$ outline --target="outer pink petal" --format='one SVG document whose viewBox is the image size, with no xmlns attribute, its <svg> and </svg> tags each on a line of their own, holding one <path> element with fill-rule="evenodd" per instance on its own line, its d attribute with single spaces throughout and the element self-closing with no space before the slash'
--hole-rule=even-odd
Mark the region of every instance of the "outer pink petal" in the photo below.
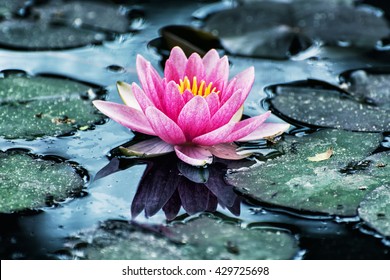
<svg viewBox="0 0 390 280">
<path fill-rule="evenodd" d="M 165 142 L 159 138 L 155 137 L 156 138 L 149 139 L 135 144 L 128 147 L 121 147 L 119 148 L 122 153 L 123 154 L 127 156 L 150 157 L 158 156 L 161 155 L 169 153 L 174 151 L 174 150 L 173 146 Z"/>
<path fill-rule="evenodd" d="M 226 140 L 232 132 L 235 126 L 235 123 L 229 123 L 217 129 L 197 137 L 192 140 L 192 142 L 199 145 L 208 146 L 212 146 L 218 144 L 228 142 L 232 142 L 230 141 L 226 141 Z"/>
<path fill-rule="evenodd" d="M 185 104 L 183 97 L 180 93 L 177 85 L 175 81 L 170 81 L 167 85 L 165 91 L 165 96 L 162 100 L 164 107 L 164 111 L 168 117 L 169 117 L 176 122 L 179 115 Z"/>
<path fill-rule="evenodd" d="M 270 137 L 271 138 L 273 138 L 285 132 L 290 126 L 289 124 L 277 123 L 264 123 L 261 125 L 255 130 L 251 133 L 244 137 L 237 140 L 235 141 L 239 141 L 241 142 L 257 140 Z"/>
<path fill-rule="evenodd" d="M 96 100 L 92 102 L 101 112 L 120 124 L 135 131 L 151 135 L 157 135 L 153 129 L 148 121 L 146 117 L 142 112 L 128 106 L 106 101 Z"/>
<path fill-rule="evenodd" d="M 177 144 L 182 144 L 186 142 L 186 139 L 183 132 L 179 126 L 172 120 L 161 111 L 154 107 L 148 107 L 145 112 L 147 118 L 151 126 L 155 132 L 155 135 L 159 136 L 162 140 L 170 144 L 176 145 Z"/>
<path fill-rule="evenodd" d="M 253 85 L 254 81 L 255 74 L 254 73 L 254 67 L 249 67 L 249 68 L 236 75 L 229 84 L 224 92 L 223 96 L 221 96 L 222 100 L 221 98 L 222 103 L 226 102 L 237 90 L 241 89 L 244 101 L 247 97 Z"/>
<path fill-rule="evenodd" d="M 170 56 L 166 62 L 165 67 L 164 75 L 168 82 L 169 81 L 173 80 L 177 83 L 179 83 L 179 80 L 184 78 L 184 74 L 188 60 L 182 49 L 178 47 L 174 47 L 171 51 Z"/>
<path fill-rule="evenodd" d="M 192 82 L 194 76 L 195 77 L 196 76 L 198 82 L 200 82 L 203 78 L 204 80 L 204 68 L 203 63 L 201 58 L 198 53 L 193 53 L 189 58 L 186 66 L 185 73 L 185 77 L 186 75 L 191 82 Z"/>
<path fill-rule="evenodd" d="M 150 107 L 148 106 L 153 106 L 154 108 L 154 104 L 153 103 L 141 88 L 135 83 L 133 83 L 132 86 L 134 96 L 137 101 L 143 112 L 145 112 L 146 108 Z"/>
<path fill-rule="evenodd" d="M 257 129 L 262 124 L 263 124 L 266 119 L 270 116 L 271 112 L 269 111 L 261 115 L 244 120 L 237 123 L 236 122 L 233 132 L 226 138 L 227 142 L 232 142 L 242 138 L 248 135 Z"/>
<path fill-rule="evenodd" d="M 187 141 L 191 141 L 193 138 L 198 136 L 204 133 L 209 128 L 210 120 L 210 114 L 207 102 L 203 97 L 199 96 L 194 96 L 189 102 L 185 104 L 183 108 L 178 117 L 178 121 L 177 122 L 180 127 L 183 131 L 186 137 Z"/>
<path fill-rule="evenodd" d="M 214 92 L 207 96 L 205 99 L 208 105 L 211 117 L 219 110 L 220 106 L 219 95 Z"/>
<path fill-rule="evenodd" d="M 117 89 L 121 97 L 123 102 L 128 106 L 140 111 L 141 111 L 141 108 L 137 100 L 134 95 L 133 91 L 130 84 L 124 82 L 118 81 L 117 84 Z"/>
<path fill-rule="evenodd" d="M 213 157 L 210 151 L 204 147 L 196 146 L 180 145 L 176 145 L 174 148 L 176 153 L 179 158 L 180 159 L 186 163 L 187 163 L 194 166 L 204 166 L 204 165 L 212 163 Z"/>
<path fill-rule="evenodd" d="M 237 154 L 236 149 L 239 147 L 233 143 L 222 143 L 224 144 L 220 144 L 209 147 L 208 148 L 213 155 L 219 158 L 227 159 L 232 160 L 237 160 L 245 158 L 249 156 L 251 154 L 241 155 Z"/>
<path fill-rule="evenodd" d="M 224 125 L 229 122 L 238 110 L 239 110 L 243 103 L 242 92 L 243 91 L 239 90 L 233 94 L 230 99 L 227 100 L 213 116 L 211 120 L 212 126 L 214 129 Z"/>
</svg>

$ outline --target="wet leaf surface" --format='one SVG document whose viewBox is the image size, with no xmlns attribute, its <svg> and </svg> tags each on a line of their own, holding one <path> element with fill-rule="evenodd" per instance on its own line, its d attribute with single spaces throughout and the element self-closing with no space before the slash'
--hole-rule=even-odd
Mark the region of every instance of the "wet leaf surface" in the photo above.
<svg viewBox="0 0 390 280">
<path fill-rule="evenodd" d="M 380 134 L 355 133 L 343 131 L 329 130 L 323 130 L 302 138 L 286 137 L 285 141 L 280 143 L 279 149 L 283 155 L 252 166 L 246 170 L 233 172 L 228 177 L 228 182 L 236 186 L 238 191 L 247 197 L 259 203 L 284 207 L 298 211 L 303 211 L 343 216 L 355 216 L 359 204 L 368 192 L 383 184 L 387 179 L 379 174 L 369 171 L 367 166 L 360 168 L 363 160 L 379 145 L 381 138 Z M 325 161 L 313 162 L 308 160 L 309 156 L 320 152 L 332 146 L 334 153 L 331 158 Z"/>
<path fill-rule="evenodd" d="M 73 167 L 67 163 L 58 163 L 51 160 L 35 159 L 25 153 L 19 152 L 0 152 L 0 213 L 10 213 L 18 211 L 34 209 L 52 205 L 60 202 L 80 192 L 84 185 L 83 180 Z"/>
<path fill-rule="evenodd" d="M 27 4 L 31 1 L 20 1 L 16 4 L 11 4 L 6 1 L 4 5 L 5 20 L 0 23 L 0 44 L 9 48 L 34 50 L 51 49 L 61 49 L 78 47 L 90 44 L 100 43 L 106 40 L 111 40 L 115 34 L 122 34 L 130 31 L 130 20 L 127 16 L 125 10 L 120 10 L 120 6 L 101 1 L 69 1 L 58 0 L 54 1 L 46 1 L 42 4 Z M 111 20 L 115 17 L 115 21 Z"/>
<path fill-rule="evenodd" d="M 87 233 L 80 238 L 89 244 L 82 250 L 81 258 L 92 259 L 143 259 L 191 259 L 195 260 L 222 259 L 292 259 L 298 252 L 297 242 L 293 236 L 287 232 L 276 229 L 264 228 L 242 229 L 237 222 L 226 223 L 221 220 L 205 217 L 194 218 L 186 222 L 177 222 L 169 226 L 145 226 L 134 224 L 130 224 L 124 221 L 105 221 L 98 229 L 91 233 Z M 80 244 L 79 240 L 73 243 Z"/>
<path fill-rule="evenodd" d="M 269 101 L 274 111 L 279 115 L 287 120 L 300 124 L 317 127 L 323 127 L 338 128 L 356 131 L 364 131 L 375 132 L 390 131 L 390 91 L 389 74 L 368 73 L 363 70 L 351 71 L 344 79 L 346 81 L 341 85 L 344 89 L 319 81 L 302 81 L 289 84 L 279 85 L 271 87 L 270 90 L 274 95 Z"/>
<path fill-rule="evenodd" d="M 374 48 L 377 42 L 388 34 L 389 30 L 384 19 L 371 11 L 350 5 L 331 2 L 324 3 L 320 1 L 295 1 L 291 3 L 265 1 L 254 3 L 248 3 L 232 9 L 228 9 L 212 14 L 205 22 L 205 29 L 221 39 L 222 46 L 229 52 L 234 54 L 282 59 L 306 50 L 317 40 L 331 45 L 350 46 L 368 48 Z"/>
<path fill-rule="evenodd" d="M 103 116 L 99 115 L 88 99 L 88 92 L 94 91 L 86 85 L 76 82 L 64 79 L 45 77 L 32 77 L 20 74 L 12 74 L 0 79 L 0 135 L 6 138 L 16 138 L 33 139 L 37 137 L 63 135 L 74 131 L 79 127 L 90 126 L 98 121 L 102 120 Z"/>
</svg>

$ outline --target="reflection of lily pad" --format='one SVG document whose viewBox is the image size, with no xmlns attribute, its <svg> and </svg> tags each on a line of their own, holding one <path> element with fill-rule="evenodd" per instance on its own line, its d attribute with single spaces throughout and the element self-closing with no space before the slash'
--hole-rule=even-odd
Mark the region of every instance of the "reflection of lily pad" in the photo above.
<svg viewBox="0 0 390 280">
<path fill-rule="evenodd" d="M 389 30 L 385 20 L 367 9 L 362 9 L 351 6 L 319 1 L 300 1 L 291 3 L 263 1 L 259 3 L 253 3 L 222 11 L 211 15 L 205 24 L 205 29 L 219 37 L 224 48 L 231 53 L 252 56 L 264 56 L 274 58 L 285 58 L 306 49 L 311 45 L 313 40 L 323 41 L 329 44 L 346 45 L 369 48 L 375 47 L 376 42 L 388 35 Z"/>
<path fill-rule="evenodd" d="M 270 101 L 275 113 L 293 122 L 300 123 L 310 126 L 338 128 L 357 131 L 368 131 L 375 132 L 390 131 L 390 92 L 388 79 L 389 75 L 370 75 L 364 82 L 354 81 L 349 81 L 351 93 L 347 93 L 336 87 L 319 81 L 303 81 L 290 84 L 278 85 L 271 88 L 275 95 Z M 369 80 L 373 76 L 372 81 Z"/>
<path fill-rule="evenodd" d="M 69 133 L 82 126 L 89 126 L 101 120 L 102 116 L 97 114 L 91 102 L 81 97 L 92 91 L 91 88 L 83 84 L 63 79 L 44 77 L 30 77 L 18 75 L 11 75 L 4 78 L 0 79 L 0 135 L 9 138 L 24 138 L 31 139 L 36 137 L 61 135 Z"/>
<path fill-rule="evenodd" d="M 93 43 L 100 43 L 105 40 L 111 39 L 113 35 L 128 32 L 130 24 L 129 18 L 118 6 L 108 3 L 95 3 L 92 1 L 48 1 L 39 5 L 35 4 L 24 4 L 32 1 L 20 1 L 19 5 L 6 5 L 4 13 L 8 16 L 0 23 L 0 44 L 7 47 L 22 49 L 52 49 L 77 47 Z"/>
<path fill-rule="evenodd" d="M 78 175 L 70 164 L 64 163 L 57 163 L 50 160 L 34 159 L 26 154 L 20 153 L 12 152 L 10 153 L 0 153 L 0 213 L 7 213 L 29 209 L 33 209 L 50 205 L 56 202 L 64 200 L 73 194 L 81 191 L 84 184 L 82 178 Z"/>
<path fill-rule="evenodd" d="M 93 234 L 92 242 L 84 250 L 84 257 L 90 259 L 204 259 L 291 259 L 297 254 L 298 250 L 296 239 L 288 233 L 274 229 L 242 229 L 236 224 L 227 224 L 210 218 L 202 217 L 183 223 L 177 223 L 170 227 L 146 228 L 120 221 L 108 221 L 102 224 Z M 87 233 L 82 239 L 91 237 Z"/>
<path fill-rule="evenodd" d="M 348 216 L 353 216 L 357 214 L 357 209 L 359 204 L 368 192 L 383 184 L 387 179 L 377 172 L 373 172 L 369 162 L 361 161 L 377 148 L 382 138 L 380 134 L 356 133 L 333 130 L 323 130 L 311 135 L 299 138 L 289 137 L 278 147 L 284 154 L 274 159 L 270 159 L 263 163 L 257 164 L 247 170 L 234 172 L 228 176 L 228 181 L 235 186 L 243 195 L 261 203 L 276 205 L 300 211 L 319 212 L 333 215 Z M 329 147 L 333 149 L 333 155 L 327 160 L 315 162 L 309 160 L 308 158 L 327 151 Z"/>
<path fill-rule="evenodd" d="M 360 205 L 359 212 L 359 216 L 367 223 L 373 228 L 385 236 L 390 237 L 390 186 L 389 185 L 385 186 L 382 186 L 369 193 L 365 199 Z"/>
</svg>

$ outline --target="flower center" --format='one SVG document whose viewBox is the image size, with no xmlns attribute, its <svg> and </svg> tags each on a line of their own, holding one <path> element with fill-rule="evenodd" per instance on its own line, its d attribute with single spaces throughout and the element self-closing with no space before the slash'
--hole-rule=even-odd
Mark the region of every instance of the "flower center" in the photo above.
<svg viewBox="0 0 390 280">
<path fill-rule="evenodd" d="M 185 75 L 184 80 L 180 79 L 180 84 L 178 84 L 178 87 L 181 94 L 186 90 L 190 90 L 195 96 L 198 95 L 203 97 L 207 97 L 209 94 L 214 93 L 218 94 L 220 92 L 218 91 L 217 91 L 216 87 L 212 87 L 213 83 L 211 81 L 206 87 L 206 82 L 203 80 L 198 84 L 197 78 L 194 75 L 192 82 Z"/>
</svg>

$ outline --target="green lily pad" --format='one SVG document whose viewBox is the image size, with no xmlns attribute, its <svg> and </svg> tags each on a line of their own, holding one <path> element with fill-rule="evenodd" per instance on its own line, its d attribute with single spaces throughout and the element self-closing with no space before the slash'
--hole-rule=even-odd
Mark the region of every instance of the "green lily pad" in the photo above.
<svg viewBox="0 0 390 280">
<path fill-rule="evenodd" d="M 25 153 L 19 152 L 0 152 L 0 213 L 9 213 L 19 211 L 39 208 L 50 205 L 63 200 L 81 191 L 84 185 L 83 179 L 77 173 L 73 167 L 67 163 L 58 163 L 51 160 L 35 159 Z"/>
<path fill-rule="evenodd" d="M 122 34 L 130 31 L 131 22 L 126 13 L 117 5 L 110 3 L 87 1 L 66 1 L 59 0 L 55 1 L 44 1 L 44 3 L 31 3 L 27 4 L 26 1 L 18 1 L 18 4 L 11 4 L 6 1 L 3 7 L 0 6 L 0 16 L 3 9 L 4 20 L 0 22 L 0 44 L 9 48 L 33 50 L 58 49 L 79 47 L 90 44 L 98 44 L 106 40 L 112 40 L 116 34 Z"/>
<path fill-rule="evenodd" d="M 105 221 L 95 232 L 90 233 L 80 237 L 83 241 L 92 240 L 83 251 L 82 258 L 95 259 L 202 259 L 292 259 L 298 252 L 297 240 L 290 234 L 277 229 L 263 228 L 243 229 L 236 223 L 226 223 L 220 220 L 204 217 L 196 218 L 184 223 L 176 223 L 170 226 L 161 226 L 157 227 L 143 226 L 122 221 Z"/>
<path fill-rule="evenodd" d="M 390 237 L 390 185 L 379 187 L 367 195 L 367 196 L 361 203 L 359 209 L 359 215 L 369 226 L 373 228 L 381 234 L 387 237 Z"/>
<path fill-rule="evenodd" d="M 269 88 L 274 95 L 269 101 L 272 107 L 274 112 L 283 118 L 293 123 L 303 124 L 309 126 L 335 128 L 357 131 L 377 132 L 390 131 L 390 124 L 389 120 L 390 110 L 390 104 L 389 75 L 368 74 L 361 70 L 356 72 L 350 76 L 355 78 L 348 80 L 343 86 L 347 88 L 348 92 L 337 87 L 320 81 L 303 81 L 287 84 L 274 86 Z"/>
<path fill-rule="evenodd" d="M 17 138 L 32 139 L 45 136 L 55 136 L 67 134 L 74 131 L 79 127 L 89 126 L 102 120 L 103 116 L 97 113 L 91 102 L 86 98 L 81 96 L 94 91 L 86 85 L 76 82 L 59 78 L 39 77 L 32 77 L 14 74 L 0 79 L 0 136 L 11 139 Z"/>
<path fill-rule="evenodd" d="M 255 165 L 243 171 L 237 170 L 228 175 L 228 182 L 236 186 L 236 190 L 246 197 L 263 204 L 281 206 L 292 210 L 343 216 L 355 216 L 359 204 L 367 193 L 383 184 L 388 178 L 370 169 L 364 159 L 378 147 L 382 138 L 381 134 L 358 133 L 334 130 L 324 130 L 300 138 L 289 136 L 277 148 L 284 154 L 280 156 Z M 329 159 L 323 159 L 315 162 L 313 158 L 319 158 L 331 149 L 333 153 Z"/>
<path fill-rule="evenodd" d="M 315 1 L 295 1 L 291 3 L 272 1 L 263 1 L 255 3 L 247 3 L 238 7 L 221 11 L 211 15 L 205 22 L 205 30 L 219 37 L 224 48 L 231 53 L 240 55 L 264 57 L 283 59 L 307 49 L 317 41 L 324 42 L 331 45 L 348 46 L 367 48 L 374 48 L 377 42 L 388 35 L 389 30 L 385 19 L 369 10 L 342 3 Z"/>
</svg>

